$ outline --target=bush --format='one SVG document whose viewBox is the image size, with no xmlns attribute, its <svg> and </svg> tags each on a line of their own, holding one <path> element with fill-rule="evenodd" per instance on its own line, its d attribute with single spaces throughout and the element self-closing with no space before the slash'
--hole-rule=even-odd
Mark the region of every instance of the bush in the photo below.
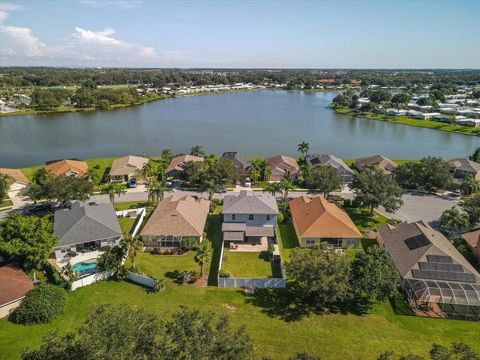
<svg viewBox="0 0 480 360">
<path fill-rule="evenodd" d="M 277 219 L 278 224 L 282 224 L 284 222 L 285 218 L 285 217 L 284 213 L 280 211 L 278 214 Z"/>
<path fill-rule="evenodd" d="M 164 290 L 166 286 L 165 283 L 165 279 L 154 279 L 155 283 L 154 287 L 152 288 L 152 292 L 159 292 Z"/>
<path fill-rule="evenodd" d="M 182 245 L 182 250 L 187 251 L 193 250 L 197 247 L 199 242 L 198 239 L 194 238 L 190 238 L 186 237 L 188 238 L 183 238 L 182 240 L 181 247 Z"/>
<path fill-rule="evenodd" d="M 10 318 L 14 323 L 23 324 L 30 324 L 47 323 L 51 321 L 56 317 L 62 313 L 65 305 L 65 290 L 57 286 L 51 285 L 39 285 L 29 292 L 20 306 L 11 314 Z"/>
<path fill-rule="evenodd" d="M 219 206 L 223 205 L 223 200 L 221 199 L 213 199 L 212 202 L 213 203 L 218 206 Z"/>
<path fill-rule="evenodd" d="M 183 284 L 190 284 L 194 283 L 197 279 L 197 275 L 196 272 L 192 271 L 182 271 L 177 279 Z"/>
<path fill-rule="evenodd" d="M 223 269 L 219 271 L 219 277 L 224 278 L 229 278 L 233 275 L 229 272 L 230 271 L 224 270 Z"/>
</svg>

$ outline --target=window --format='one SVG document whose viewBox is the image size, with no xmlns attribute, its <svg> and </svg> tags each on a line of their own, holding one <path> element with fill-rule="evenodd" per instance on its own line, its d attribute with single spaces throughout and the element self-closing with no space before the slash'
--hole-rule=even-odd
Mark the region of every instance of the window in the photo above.
<svg viewBox="0 0 480 360">
<path fill-rule="evenodd" d="M 254 220 L 254 215 L 253 214 L 249 214 L 249 220 L 252 221 Z"/>
<path fill-rule="evenodd" d="M 269 221 L 271 220 L 271 216 L 270 215 L 266 215 L 266 220 Z"/>
<path fill-rule="evenodd" d="M 232 214 L 231 217 L 232 220 L 235 220 L 235 214 Z"/>
<path fill-rule="evenodd" d="M 305 241 L 306 245 L 315 245 L 315 239 L 313 238 L 306 238 Z"/>
</svg>

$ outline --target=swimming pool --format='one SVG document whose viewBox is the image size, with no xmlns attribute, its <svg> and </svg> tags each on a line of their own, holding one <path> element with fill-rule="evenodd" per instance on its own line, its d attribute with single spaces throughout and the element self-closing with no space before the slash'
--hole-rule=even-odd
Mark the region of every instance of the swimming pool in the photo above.
<svg viewBox="0 0 480 360">
<path fill-rule="evenodd" d="M 97 259 L 90 259 L 92 260 L 87 260 L 73 265 L 72 268 L 75 272 L 82 274 L 93 272 L 96 270 L 97 263 Z"/>
</svg>

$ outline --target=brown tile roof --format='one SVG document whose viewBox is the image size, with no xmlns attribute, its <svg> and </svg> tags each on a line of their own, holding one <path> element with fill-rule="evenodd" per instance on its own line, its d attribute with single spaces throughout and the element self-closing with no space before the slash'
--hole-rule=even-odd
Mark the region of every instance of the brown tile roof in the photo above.
<svg viewBox="0 0 480 360">
<path fill-rule="evenodd" d="M 130 155 L 114 160 L 110 170 L 109 175 L 114 176 L 118 176 L 129 175 L 136 171 L 142 171 L 145 164 L 149 162 L 149 159 L 144 157 Z"/>
<path fill-rule="evenodd" d="M 205 158 L 191 155 L 181 155 L 173 158 L 172 159 L 166 171 L 166 173 L 167 173 L 173 170 L 182 171 L 183 171 L 183 169 L 182 165 L 187 162 L 203 162 Z"/>
<path fill-rule="evenodd" d="M 297 161 L 293 158 L 286 156 L 282 155 L 278 155 L 272 157 L 266 158 L 267 165 L 273 169 L 282 172 L 280 173 L 285 173 L 288 171 L 292 175 L 297 174 L 300 169 Z"/>
<path fill-rule="evenodd" d="M 30 182 L 23 173 L 20 169 L 2 168 L 0 168 L 0 174 L 5 175 L 9 178 L 9 182 L 13 183 L 14 182 L 23 183 L 21 184 L 26 184 L 30 183 Z"/>
<path fill-rule="evenodd" d="M 46 170 L 51 172 L 55 175 L 59 176 L 60 175 L 64 175 L 70 172 L 74 172 L 77 173 L 77 176 L 80 177 L 87 175 L 88 171 L 88 166 L 86 162 L 79 160 L 63 159 L 65 160 L 60 160 L 49 163 L 45 166 Z"/>
<path fill-rule="evenodd" d="M 373 155 L 375 156 L 370 156 L 357 159 L 355 163 L 355 167 L 360 170 L 364 170 L 366 167 L 376 165 L 387 175 L 391 174 L 397 167 L 397 164 L 385 157 L 381 155 Z"/>
<path fill-rule="evenodd" d="M 27 292 L 34 288 L 33 284 L 29 277 L 20 269 L 12 265 L 8 265 L 6 266 L 0 267 L 0 306 L 2 306 L 13 301 L 21 298 L 25 296 Z"/>
<path fill-rule="evenodd" d="M 300 236 L 303 237 L 328 238 L 360 238 L 361 234 L 346 212 L 336 204 L 320 197 L 310 198 L 303 196 L 292 200 L 289 203 L 292 215 L 292 219 Z"/>
<path fill-rule="evenodd" d="M 480 245 L 480 230 L 476 230 L 471 232 L 465 233 L 461 236 L 465 239 L 472 249 L 478 249 Z"/>
<path fill-rule="evenodd" d="M 189 236 L 195 237 L 202 236 L 209 210 L 210 201 L 202 198 L 198 199 L 188 195 L 180 197 L 174 195 L 160 202 L 155 209 L 150 218 L 141 232 L 141 235 L 166 235 Z"/>
<path fill-rule="evenodd" d="M 480 280 L 480 276 L 470 263 L 463 257 L 449 240 L 439 232 L 422 222 L 414 223 L 403 223 L 395 227 L 388 225 L 379 226 L 378 232 L 380 236 L 379 243 L 385 246 L 391 255 L 398 270 L 404 278 L 412 278 L 411 268 L 418 268 L 417 262 L 426 261 L 426 256 L 430 255 L 449 256 L 458 264 L 463 266 L 463 268 L 472 273 Z M 417 245 L 412 248 L 409 247 L 407 241 L 413 240 Z"/>
</svg>

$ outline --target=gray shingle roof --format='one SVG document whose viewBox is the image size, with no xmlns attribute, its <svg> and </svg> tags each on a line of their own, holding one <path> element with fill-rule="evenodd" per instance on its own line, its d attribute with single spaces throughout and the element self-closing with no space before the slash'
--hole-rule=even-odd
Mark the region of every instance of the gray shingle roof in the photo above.
<svg viewBox="0 0 480 360">
<path fill-rule="evenodd" d="M 250 158 L 244 155 L 237 152 L 224 152 L 222 156 L 223 158 L 231 160 L 235 165 L 237 169 L 247 169 L 251 167 L 251 163 Z"/>
<path fill-rule="evenodd" d="M 340 170 L 345 173 L 353 175 L 355 174 L 353 170 L 345 164 L 343 160 L 333 155 L 329 154 L 308 154 L 305 158 L 308 163 L 312 165 L 329 165 L 333 167 L 338 170 Z"/>
<path fill-rule="evenodd" d="M 54 234 L 59 238 L 59 246 L 69 245 L 117 237 L 121 236 L 121 231 L 115 211 L 112 204 L 76 203 L 69 208 L 56 210 L 54 218 Z"/>
<path fill-rule="evenodd" d="M 224 199 L 223 214 L 267 214 L 274 215 L 278 214 L 278 209 L 276 200 L 273 196 L 265 194 L 257 195 L 252 191 L 246 191 L 244 190 L 239 193 L 227 194 Z"/>
<path fill-rule="evenodd" d="M 467 159 L 461 158 L 456 158 L 448 161 L 448 162 L 452 168 L 467 171 L 472 173 L 476 173 L 480 172 L 480 163 L 475 162 Z"/>
</svg>

